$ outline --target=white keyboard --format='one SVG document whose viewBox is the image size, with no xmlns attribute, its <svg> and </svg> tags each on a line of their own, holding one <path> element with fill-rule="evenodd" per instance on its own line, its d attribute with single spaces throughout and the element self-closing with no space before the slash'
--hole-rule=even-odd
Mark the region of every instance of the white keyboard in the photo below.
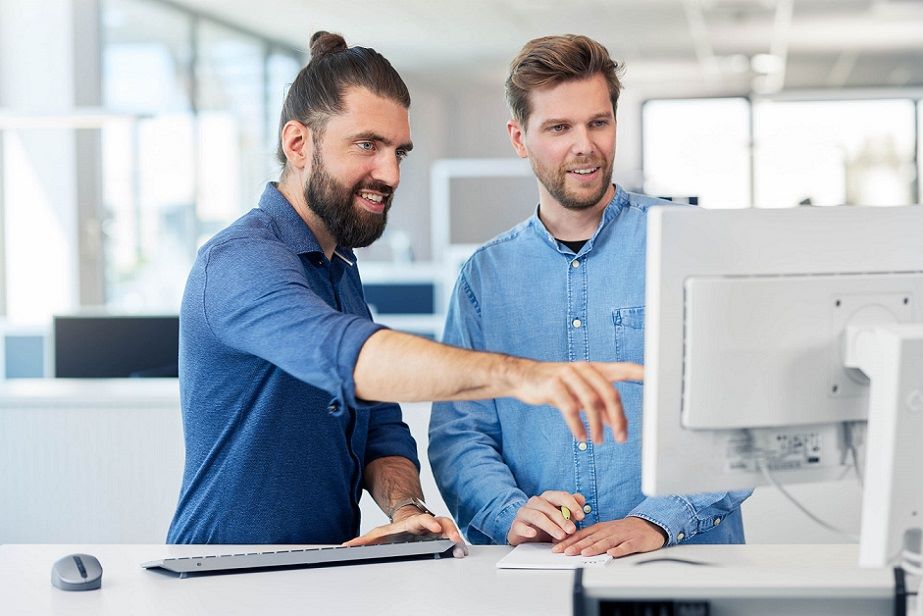
<svg viewBox="0 0 923 616">
<path fill-rule="evenodd" d="M 319 567 L 414 559 L 437 559 L 452 556 L 454 542 L 445 538 L 416 537 L 409 539 L 373 545 L 349 547 L 343 546 L 329 546 L 259 552 L 166 558 L 142 563 L 142 567 L 151 570 L 158 570 L 185 577 L 191 574 L 239 573 L 269 569 Z"/>
</svg>

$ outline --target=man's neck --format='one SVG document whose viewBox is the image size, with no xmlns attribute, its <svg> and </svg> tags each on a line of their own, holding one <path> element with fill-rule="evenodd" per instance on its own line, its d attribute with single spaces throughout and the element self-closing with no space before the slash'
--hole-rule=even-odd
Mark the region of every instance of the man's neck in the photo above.
<svg viewBox="0 0 923 616">
<path fill-rule="evenodd" d="M 279 181 L 277 188 L 290 204 L 299 216 L 309 228 L 319 243 L 328 260 L 332 259 L 337 244 L 335 239 L 327 229 L 325 224 L 321 221 L 307 205 L 304 195 L 304 188 L 299 185 L 298 178 L 291 173 Z"/>
<path fill-rule="evenodd" d="M 555 199 L 540 185 L 540 208 L 539 215 L 542 222 L 546 228 L 556 239 L 570 241 L 586 240 L 592 237 L 599 225 L 604 210 L 615 194 L 615 186 L 610 184 L 602 199 L 592 207 L 583 209 L 576 209 L 566 208 Z"/>
</svg>

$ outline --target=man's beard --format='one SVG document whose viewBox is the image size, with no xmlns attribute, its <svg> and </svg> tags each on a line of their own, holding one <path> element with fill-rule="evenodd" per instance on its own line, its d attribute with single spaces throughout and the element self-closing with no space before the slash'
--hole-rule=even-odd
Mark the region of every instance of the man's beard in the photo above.
<svg viewBox="0 0 923 616">
<path fill-rule="evenodd" d="M 349 248 L 359 248 L 368 246 L 381 237 L 385 228 L 393 194 L 392 188 L 384 183 L 362 181 L 350 187 L 341 184 L 328 173 L 315 147 L 311 176 L 305 189 L 304 194 L 307 205 L 325 225 L 327 230 L 336 240 L 338 245 Z M 354 197 L 360 189 L 367 189 L 384 195 L 385 210 L 380 214 L 367 211 L 354 203 Z"/>
<path fill-rule="evenodd" d="M 598 166 L 602 179 L 598 190 L 586 197 L 580 197 L 568 192 L 566 185 L 567 173 L 564 166 L 553 170 L 543 166 L 533 158 L 530 158 L 532 169 L 538 179 L 555 200 L 567 209 L 577 210 L 590 208 L 598 204 L 608 190 L 612 175 L 612 162 L 597 159 L 577 160 L 568 164 L 572 166 L 581 165 L 593 165 Z"/>
</svg>

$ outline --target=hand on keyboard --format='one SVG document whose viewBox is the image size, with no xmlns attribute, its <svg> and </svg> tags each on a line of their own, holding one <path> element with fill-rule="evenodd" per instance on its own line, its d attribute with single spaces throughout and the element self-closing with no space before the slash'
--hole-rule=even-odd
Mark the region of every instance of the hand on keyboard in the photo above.
<svg viewBox="0 0 923 616">
<path fill-rule="evenodd" d="M 434 517 L 428 514 L 420 513 L 413 513 L 402 518 L 396 516 L 394 523 L 375 528 L 364 535 L 353 539 L 343 544 L 347 546 L 356 546 L 380 543 L 389 536 L 401 533 L 409 533 L 413 535 L 435 535 L 445 537 L 453 541 L 456 545 L 453 551 L 453 556 L 457 558 L 465 557 L 468 553 L 468 549 L 452 519 L 445 517 Z"/>
</svg>

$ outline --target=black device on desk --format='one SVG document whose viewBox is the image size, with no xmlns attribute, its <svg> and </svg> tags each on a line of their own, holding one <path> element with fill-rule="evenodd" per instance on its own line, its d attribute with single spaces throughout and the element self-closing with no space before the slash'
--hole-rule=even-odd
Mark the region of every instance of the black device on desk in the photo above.
<svg viewBox="0 0 923 616">
<path fill-rule="evenodd" d="M 55 316 L 53 326 L 54 350 L 54 377 L 59 378 L 116 378 L 139 377 L 178 377 L 178 354 L 179 320 L 177 315 L 124 316 L 102 315 L 77 315 L 73 316 Z"/>
<path fill-rule="evenodd" d="M 384 538 L 386 542 L 362 546 L 328 546 L 246 553 L 168 558 L 142 563 L 144 568 L 170 574 L 181 576 L 252 572 L 265 570 L 336 566 L 405 560 L 451 558 L 455 542 L 443 537 L 428 535 L 417 536 L 402 533 Z"/>
</svg>

